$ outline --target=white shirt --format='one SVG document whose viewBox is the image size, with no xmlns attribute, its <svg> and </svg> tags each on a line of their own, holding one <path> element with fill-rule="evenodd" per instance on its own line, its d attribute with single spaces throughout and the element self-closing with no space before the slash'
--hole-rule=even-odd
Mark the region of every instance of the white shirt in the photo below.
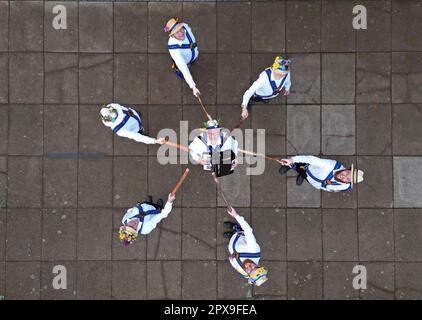
<svg viewBox="0 0 422 320">
<path fill-rule="evenodd" d="M 221 133 L 217 140 L 217 144 L 211 144 L 210 140 L 207 135 L 206 141 L 207 145 L 198 137 L 193 140 L 189 146 L 191 150 L 191 155 L 193 159 L 197 162 L 199 162 L 201 157 L 205 153 L 209 153 L 209 145 L 214 149 L 220 146 L 222 142 L 221 136 L 222 134 L 224 140 L 227 134 L 226 132 L 221 132 Z M 237 158 L 238 148 L 238 142 L 231 136 L 229 136 L 224 143 L 220 150 L 221 151 L 232 150 Z M 203 138 L 207 133 L 205 132 L 201 134 Z"/>
<path fill-rule="evenodd" d="M 172 209 L 172 203 L 167 202 L 161 213 L 155 214 L 150 214 L 145 216 L 143 222 L 139 221 L 136 231 L 140 234 L 146 235 L 150 233 L 156 226 L 160 221 L 168 216 Z M 136 206 L 129 209 L 128 210 L 122 219 L 122 224 L 127 225 L 131 221 L 139 218 L 137 217 L 140 212 Z M 156 210 L 156 208 L 146 203 L 140 205 L 145 213 L 152 210 Z"/>
<path fill-rule="evenodd" d="M 325 181 L 330 174 L 334 175 L 337 171 L 344 170 L 345 168 L 342 164 L 334 160 L 326 159 L 321 159 L 314 156 L 293 156 L 292 159 L 294 163 L 304 163 L 309 164 L 307 171 L 307 180 L 310 184 L 316 188 L 331 192 L 342 191 L 346 191 L 352 188 L 350 183 L 345 183 L 335 180 L 333 176 L 330 180 L 331 184 L 323 185 L 320 180 Z M 337 170 L 335 168 L 337 164 Z M 317 178 L 318 180 L 314 179 Z"/>
<path fill-rule="evenodd" d="M 259 77 L 244 94 L 242 104 L 243 106 L 247 106 L 249 103 L 249 101 L 254 94 L 260 97 L 264 97 L 265 99 L 269 99 L 278 96 L 278 93 L 275 94 L 268 77 L 265 70 L 259 75 Z M 291 81 L 290 72 L 289 70 L 283 84 L 279 90 L 284 89 L 289 92 L 291 85 Z M 280 86 L 284 78 L 284 76 L 279 80 L 275 80 L 274 73 L 271 69 L 271 80 L 275 82 L 277 88 Z"/>
<path fill-rule="evenodd" d="M 116 133 L 118 136 L 125 137 L 132 139 L 138 142 L 141 142 L 147 144 L 154 144 L 156 139 L 137 133 L 140 129 L 138 121 L 131 116 L 124 126 Z M 111 128 L 111 131 L 122 122 L 126 116 L 123 111 L 131 110 L 139 119 L 141 119 L 138 113 L 133 109 L 122 106 L 116 103 L 114 103 L 109 105 L 117 110 L 118 116 L 114 122 L 108 121 L 103 121 L 104 125 Z"/>
<path fill-rule="evenodd" d="M 195 87 L 196 85 L 193 79 L 189 69 L 188 64 L 192 57 L 192 49 L 168 49 L 171 56 L 178 68 L 182 73 L 185 80 L 191 89 Z M 168 41 L 168 45 L 177 45 L 190 44 L 187 36 L 185 33 L 185 40 L 181 41 L 171 36 Z M 192 40 L 195 44 L 196 40 L 191 29 L 187 24 L 184 24 L 185 32 L 189 33 Z M 199 53 L 198 46 L 194 50 L 194 61 L 198 58 Z"/>
<path fill-rule="evenodd" d="M 260 247 L 257 242 L 255 237 L 253 234 L 253 230 L 250 226 L 242 216 L 237 216 L 236 219 L 239 224 L 243 230 L 243 235 L 242 233 L 236 243 L 234 248 L 233 245 L 238 234 L 236 232 L 231 238 L 228 247 L 229 253 L 232 254 L 236 251 L 240 253 L 260 253 Z M 242 265 L 240 265 L 236 258 L 229 257 L 229 260 L 232 266 L 241 274 L 248 279 L 248 274 L 244 270 Z M 239 257 L 240 262 L 243 263 L 244 260 L 248 259 L 253 261 L 257 265 L 259 265 L 260 258 L 258 257 L 251 258 L 245 257 Z"/>
</svg>

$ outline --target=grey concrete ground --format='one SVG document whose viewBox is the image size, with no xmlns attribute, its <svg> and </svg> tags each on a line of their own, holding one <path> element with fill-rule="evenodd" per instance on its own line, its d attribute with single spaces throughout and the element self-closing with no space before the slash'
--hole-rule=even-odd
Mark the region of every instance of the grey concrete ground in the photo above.
<svg viewBox="0 0 422 320">
<path fill-rule="evenodd" d="M 422 159 L 422 1 L 338 1 L 145 2 L 0 1 L 0 296 L 5 299 L 375 299 L 418 299 L 422 298 Z M 239 120 L 241 96 L 263 68 L 269 66 L 276 55 L 286 52 L 293 60 L 291 95 L 286 99 L 281 97 L 267 105 L 255 105 L 243 128 L 266 128 L 266 152 L 276 155 L 312 154 L 339 160 L 348 165 L 353 162 L 365 171 L 365 181 L 348 193 L 335 194 L 321 193 L 307 185 L 296 187 L 295 176 L 281 177 L 276 163 L 267 162 L 265 173 L 259 176 L 245 176 L 245 166 L 240 166 L 235 175 L 223 178 L 223 184 L 233 204 L 251 223 L 262 250 L 264 265 L 268 266 L 270 280 L 261 287 L 252 289 L 233 271 L 226 258 L 226 241 L 222 237 L 222 221 L 229 218 L 211 180 L 200 168 L 191 166 L 192 173 L 177 198 L 174 211 L 154 232 L 125 249 L 118 242 L 117 231 L 123 212 L 148 194 L 164 197 L 187 165 L 158 165 L 156 157 L 157 146 L 149 147 L 117 137 L 101 124 L 98 114 L 100 104 L 114 101 L 141 109 L 149 133 L 154 136 L 162 128 L 179 128 L 180 119 L 189 120 L 190 129 L 198 127 L 205 119 L 186 84 L 172 74 L 166 46 L 165 21 L 172 16 L 179 16 L 191 26 L 198 40 L 201 55 L 191 70 L 211 114 L 218 114 L 228 128 Z M 57 4 L 66 4 L 69 29 L 57 31 L 52 28 L 52 8 Z M 356 31 L 352 28 L 353 6 L 358 3 L 366 5 L 369 29 Z M 68 290 L 56 290 L 52 288 L 53 267 L 60 264 L 67 268 Z M 368 273 L 367 290 L 355 290 L 352 285 L 354 265 L 365 265 Z"/>
</svg>

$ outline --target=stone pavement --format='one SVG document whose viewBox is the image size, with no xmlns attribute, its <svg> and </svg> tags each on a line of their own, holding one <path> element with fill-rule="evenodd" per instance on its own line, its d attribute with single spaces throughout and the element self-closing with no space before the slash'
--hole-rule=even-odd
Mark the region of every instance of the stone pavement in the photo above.
<svg viewBox="0 0 422 320">
<path fill-rule="evenodd" d="M 422 173 L 418 170 L 422 165 L 422 1 L 330 1 L 181 2 L 69 1 L 0 1 L 0 297 L 9 299 L 422 299 Z M 263 264 L 269 268 L 269 281 L 261 287 L 251 289 L 228 264 L 222 223 L 228 216 L 211 180 L 200 168 L 189 165 L 192 172 L 177 198 L 174 211 L 146 238 L 139 239 L 129 248 L 123 249 L 116 238 L 120 220 L 126 210 L 148 194 L 165 197 L 187 165 L 159 165 L 155 156 L 158 148 L 135 143 L 115 136 L 100 122 L 98 111 L 101 104 L 114 101 L 141 109 L 149 133 L 154 137 L 162 127 L 178 129 L 180 119 L 189 120 L 189 129 L 197 128 L 205 119 L 186 84 L 172 74 L 163 25 L 170 16 L 179 16 L 191 26 L 199 43 L 200 57 L 191 70 L 211 114 L 219 115 L 227 128 L 235 125 L 239 118 L 241 97 L 263 68 L 270 65 L 275 55 L 285 52 L 292 58 L 292 88 L 289 98 L 279 98 L 266 105 L 255 105 L 243 128 L 266 128 L 266 152 L 276 155 L 312 154 L 339 160 L 348 165 L 353 162 L 365 171 L 365 181 L 349 192 L 337 194 L 320 193 L 306 184 L 297 188 L 294 176 L 280 177 L 277 164 L 268 161 L 263 176 L 245 176 L 246 166 L 240 166 L 236 174 L 222 179 L 233 205 L 250 221 L 262 250 Z M 68 30 L 54 31 L 52 7 L 62 3 L 67 7 Z M 365 5 L 368 15 L 368 29 L 356 31 L 352 28 L 354 4 Z M 62 264 L 67 268 L 68 290 L 56 290 L 52 288 L 53 268 Z M 365 265 L 368 275 L 367 290 L 355 290 L 352 285 L 354 265 Z"/>
</svg>

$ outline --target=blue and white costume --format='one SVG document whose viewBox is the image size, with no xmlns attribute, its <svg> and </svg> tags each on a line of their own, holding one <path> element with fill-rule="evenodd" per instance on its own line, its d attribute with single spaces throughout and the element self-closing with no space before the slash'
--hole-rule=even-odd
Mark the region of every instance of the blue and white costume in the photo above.
<svg viewBox="0 0 422 320">
<path fill-rule="evenodd" d="M 143 135 L 142 133 L 144 130 L 142 126 L 141 117 L 134 109 L 125 107 L 117 103 L 107 104 L 107 108 L 114 108 L 117 112 L 117 118 L 113 121 L 106 121 L 102 120 L 104 125 L 111 128 L 112 131 L 119 136 L 129 138 L 134 140 L 140 142 L 147 144 L 154 144 L 156 139 Z"/>
<path fill-rule="evenodd" d="M 150 233 L 157 225 L 160 221 L 168 216 L 172 209 L 172 203 L 167 202 L 162 211 L 149 204 L 144 203 L 129 209 L 124 216 L 122 220 L 122 225 L 128 225 L 129 222 L 136 219 L 140 219 L 136 230 L 138 234 L 142 234 L 145 235 Z"/>
<path fill-rule="evenodd" d="M 182 42 L 174 37 L 169 37 L 168 44 L 168 49 L 171 56 L 177 67 L 182 74 L 187 83 L 191 89 L 197 86 L 196 85 L 193 79 L 188 66 L 189 65 L 198 58 L 199 52 L 196 41 L 195 37 L 192 32 L 191 28 L 187 24 L 183 24 L 183 29 L 185 33 L 185 38 Z"/>
</svg>

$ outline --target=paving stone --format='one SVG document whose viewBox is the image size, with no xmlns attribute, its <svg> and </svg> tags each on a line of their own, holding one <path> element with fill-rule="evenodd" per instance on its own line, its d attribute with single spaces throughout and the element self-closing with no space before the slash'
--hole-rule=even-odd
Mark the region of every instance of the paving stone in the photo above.
<svg viewBox="0 0 422 320">
<path fill-rule="evenodd" d="M 147 52 L 148 37 L 147 33 L 148 29 L 148 3 L 140 3 L 116 2 L 114 5 L 114 50 L 117 52 Z"/>
<path fill-rule="evenodd" d="M 54 209 L 50 210 L 44 210 L 42 214 L 42 260 L 76 260 L 76 242 L 77 238 L 76 227 L 76 210 L 62 209 Z"/>
<path fill-rule="evenodd" d="M 8 300 L 38 300 L 40 297 L 40 262 L 6 262 L 6 283 L 5 298 Z"/>
<path fill-rule="evenodd" d="M 338 154 L 343 155 L 351 155 L 355 154 L 355 105 L 322 105 L 322 144 L 321 148 L 323 154 L 328 155 Z"/>
<path fill-rule="evenodd" d="M 322 103 L 353 103 L 355 99 L 355 55 L 347 53 L 341 53 L 337 54 L 322 54 Z"/>
<path fill-rule="evenodd" d="M 180 79 L 171 68 L 172 62 L 169 54 L 155 54 L 148 57 L 148 72 L 149 76 L 148 83 L 148 100 L 149 104 L 166 104 L 173 105 L 181 103 L 182 87 L 187 85 L 184 80 Z"/>
<path fill-rule="evenodd" d="M 216 273 L 217 269 L 216 261 L 184 261 L 182 266 L 183 270 L 182 285 L 182 300 L 213 300 L 217 299 L 217 277 Z M 207 285 L 207 290 L 197 290 L 198 287 L 202 287 L 206 283 Z"/>
<path fill-rule="evenodd" d="M 305 180 L 301 186 L 296 186 L 296 178 L 298 173 L 294 172 L 288 174 L 286 178 L 287 184 L 287 207 L 297 207 L 301 208 L 310 207 L 320 207 L 321 203 L 321 191 L 317 190 L 310 184 Z"/>
<path fill-rule="evenodd" d="M 321 12 L 321 51 L 328 52 L 350 52 L 355 50 L 355 35 L 356 31 L 350 26 L 350 21 L 352 18 L 351 14 L 353 11 L 354 3 L 346 0 L 326 1 L 322 1 Z"/>
<path fill-rule="evenodd" d="M 357 208 L 357 189 L 355 186 L 353 189 L 346 192 L 321 192 L 321 202 L 323 208 Z M 343 164 L 346 168 L 350 167 L 352 163 L 356 164 L 356 157 L 352 156 L 340 156 L 336 155 L 335 157 L 325 157 L 327 158 L 331 158 L 338 161 Z"/>
<path fill-rule="evenodd" d="M 83 52 L 109 52 L 113 51 L 113 3 L 95 3 L 83 2 L 79 4 L 79 50 Z"/>
<path fill-rule="evenodd" d="M 252 85 L 250 63 L 251 65 L 251 55 L 243 53 L 231 54 L 222 53 L 217 56 L 217 104 L 235 104 L 240 106 L 244 92 Z M 228 65 L 230 68 L 231 72 L 226 72 Z"/>
<path fill-rule="evenodd" d="M 103 124 L 101 120 L 100 113 L 101 106 L 93 105 L 79 105 L 79 153 L 91 153 L 99 156 L 106 155 L 113 155 L 113 133 L 111 129 Z M 121 137 L 116 137 L 117 139 Z"/>
<path fill-rule="evenodd" d="M 220 127 L 224 128 L 231 131 L 231 135 L 235 137 L 238 142 L 239 148 L 246 147 L 250 147 L 246 140 L 246 135 L 249 128 L 251 128 L 251 117 L 249 117 L 240 124 L 240 127 L 235 130 L 233 129 L 239 124 L 241 111 L 240 103 L 235 105 L 217 105 L 217 119 L 220 119 Z M 240 152 L 238 155 L 240 159 Z"/>
<path fill-rule="evenodd" d="M 146 262 L 134 261 L 114 261 L 112 264 L 112 299 L 123 300 L 137 300 L 146 299 L 146 291 L 147 287 L 146 285 L 147 281 L 145 276 L 147 267 L 146 266 Z"/>
<path fill-rule="evenodd" d="M 8 33 L 9 13 L 9 2 L 7 1 L 1 1 L 0 4 L 0 51 L 6 51 L 8 50 L 9 38 Z"/>
<path fill-rule="evenodd" d="M 420 276 L 422 269 L 422 263 L 396 263 L 395 273 L 396 277 L 396 285 L 395 298 L 398 300 L 420 300 L 422 297 L 422 280 Z"/>
<path fill-rule="evenodd" d="M 422 129 L 419 124 L 422 118 L 421 105 L 419 104 L 409 105 L 393 105 L 393 151 L 395 155 L 422 155 L 422 148 L 417 139 L 413 138 L 422 135 Z"/>
<path fill-rule="evenodd" d="M 5 106 L 1 106 L 0 104 L 0 154 L 7 154 L 8 144 L 8 117 L 9 109 L 7 105 Z"/>
<path fill-rule="evenodd" d="M 392 98 L 394 103 L 422 103 L 422 53 L 403 52 L 405 53 L 392 53 Z"/>
<path fill-rule="evenodd" d="M 72 300 L 76 299 L 76 282 L 77 266 L 76 262 L 72 261 L 55 261 L 51 262 L 43 262 L 41 265 L 41 289 L 40 291 L 42 300 Z M 62 277 L 62 276 L 66 275 L 66 289 L 55 289 L 53 286 L 53 282 L 56 276 Z M 66 269 L 63 272 L 63 266 Z M 58 282 L 62 285 L 65 284 Z"/>
<path fill-rule="evenodd" d="M 147 184 L 148 168 L 147 159 L 143 157 L 115 157 L 113 163 L 113 203 L 114 207 L 134 207 L 138 201 L 143 201 L 146 197 L 148 193 Z M 159 195 L 155 194 L 151 194 L 156 200 Z M 160 195 L 161 198 L 164 195 Z"/>
<path fill-rule="evenodd" d="M 422 43 L 419 32 L 416 31 L 422 28 L 422 22 L 419 18 L 422 14 L 422 7 L 419 2 L 409 1 L 393 1 L 392 6 L 392 50 L 397 51 L 414 51 L 422 49 Z"/>
<path fill-rule="evenodd" d="M 108 261 L 79 261 L 77 265 L 77 299 L 82 300 L 109 300 L 111 297 L 111 263 Z"/>
<path fill-rule="evenodd" d="M 150 260 L 181 260 L 182 243 L 182 227 L 181 223 L 182 219 L 182 211 L 178 208 L 173 208 L 169 216 L 159 223 L 154 231 L 148 236 L 147 247 L 147 258 Z"/>
<path fill-rule="evenodd" d="M 78 164 L 76 159 L 46 159 L 44 159 L 43 178 L 44 187 L 43 188 L 43 207 L 48 208 L 77 207 L 77 172 Z"/>
<path fill-rule="evenodd" d="M 251 203 L 253 207 L 286 207 L 286 180 L 285 176 L 278 175 L 278 170 L 280 167 L 280 165 L 274 161 L 267 161 L 265 164 L 265 171 L 262 175 L 252 176 L 251 179 Z"/>
<path fill-rule="evenodd" d="M 286 6 L 285 1 L 280 1 L 276 2 L 252 2 L 252 52 L 282 52 L 285 48 L 285 27 L 286 15 L 285 8 Z M 270 20 L 272 25 L 267 24 Z"/>
<path fill-rule="evenodd" d="M 320 154 L 320 106 L 314 105 L 287 105 L 287 148 L 286 150 L 287 154 Z"/>
<path fill-rule="evenodd" d="M 7 171 L 7 157 L 0 157 L 0 208 L 5 208 L 7 207 L 7 203 L 8 183 L 8 179 L 9 179 Z"/>
<path fill-rule="evenodd" d="M 358 157 L 357 168 L 359 168 L 365 172 L 364 181 L 357 185 L 359 207 L 376 208 L 389 208 L 393 207 L 392 172 L 392 159 L 385 157 Z"/>
<path fill-rule="evenodd" d="M 226 196 L 228 201 L 232 206 L 237 207 L 249 207 L 251 202 L 250 188 L 250 176 L 246 175 L 247 170 L 246 166 L 238 165 L 233 173 L 229 175 L 218 178 L 222 190 Z M 221 195 L 222 194 L 217 194 L 217 206 L 225 206 L 225 203 Z"/>
<path fill-rule="evenodd" d="M 179 180 L 182 176 L 184 172 L 179 164 L 174 164 L 162 165 L 158 162 L 156 157 L 149 157 L 147 167 L 148 171 L 145 173 L 148 178 L 147 187 L 148 185 L 147 193 L 153 196 L 154 199 L 162 198 L 166 202 L 168 195 L 173 189 Z M 176 195 L 176 199 L 173 205 L 176 206 L 180 206 L 182 202 L 182 193 Z M 194 176 L 189 174 L 189 178 L 184 183 L 184 185 L 188 184 L 191 180 L 195 179 Z M 173 159 L 172 163 L 173 162 L 178 162 L 178 159 Z M 139 193 L 139 188 L 136 192 Z M 127 186 L 125 190 L 128 188 Z"/>
<path fill-rule="evenodd" d="M 190 67 L 190 71 L 192 75 L 195 82 L 196 86 L 201 93 L 201 98 L 208 111 L 208 105 L 215 104 L 216 100 L 216 96 L 217 86 L 216 82 L 217 78 L 217 56 L 214 54 L 201 54 L 200 58 L 192 65 Z M 192 91 L 187 84 L 184 83 L 182 86 L 183 92 L 183 104 L 197 104 L 199 108 L 199 103 L 198 99 L 193 95 Z"/>
<path fill-rule="evenodd" d="M 114 209 L 113 212 L 112 247 L 112 260 L 146 260 L 147 243 L 147 239 L 145 236 L 141 236 L 133 243 L 128 247 L 124 247 L 118 238 L 118 232 L 121 225 L 122 227 L 122 219 L 125 214 L 129 208 L 122 209 Z M 156 232 L 156 230 L 152 232 Z"/>
<path fill-rule="evenodd" d="M 422 175 L 420 173 L 418 169 L 422 163 L 422 159 L 419 157 L 393 157 L 394 171 L 394 205 L 396 208 L 407 207 L 422 207 L 421 190 Z"/>
<path fill-rule="evenodd" d="M 283 300 L 287 299 L 287 263 L 285 262 L 273 261 L 261 260 L 259 265 L 265 266 L 268 270 L 268 281 L 263 285 L 259 287 L 253 287 L 254 294 L 254 298 L 257 299 L 270 300 L 268 299 Z"/>
<path fill-rule="evenodd" d="M 422 220 L 420 216 L 420 211 L 412 209 L 395 209 L 395 222 L 394 227 L 395 235 L 396 261 L 421 261 L 422 257 L 419 243 L 422 237 L 420 230 L 422 224 Z"/>
<path fill-rule="evenodd" d="M 12 1 L 10 3 L 9 25 L 10 29 L 10 41 L 9 45 L 11 51 L 43 51 L 43 13 L 44 15 L 43 1 L 30 1 L 28 2 Z"/>
<path fill-rule="evenodd" d="M 359 259 L 367 261 L 390 261 L 394 260 L 394 240 L 393 211 L 390 209 L 385 210 L 379 209 L 360 209 L 358 213 L 359 231 Z"/>
<path fill-rule="evenodd" d="M 322 265 L 318 262 L 288 262 L 287 266 L 288 278 L 288 300 L 297 300 L 322 299 L 323 286 L 322 281 Z"/>
<path fill-rule="evenodd" d="M 143 143 L 139 143 L 134 140 L 114 135 L 114 156 L 142 156 L 148 154 L 148 145 Z M 141 115 L 141 119 L 142 125 L 148 134 L 148 136 L 154 137 L 150 135 L 149 127 L 148 108 L 147 106 L 133 105 L 127 105 L 136 110 Z"/>
<path fill-rule="evenodd" d="M 216 52 L 217 32 L 217 19 L 216 6 L 217 6 L 215 2 L 205 3 L 197 3 L 183 2 L 183 21 L 189 25 L 192 29 L 194 33 L 200 51 L 205 53 L 210 52 Z"/>
<path fill-rule="evenodd" d="M 287 98 L 287 102 L 290 104 L 311 103 L 321 103 L 321 59 L 320 54 L 292 54 L 288 56 L 292 60 L 291 71 L 291 81 L 292 83 L 290 93 Z"/>
<path fill-rule="evenodd" d="M 56 156 L 55 153 L 77 153 L 78 149 L 78 118 L 79 118 L 78 114 L 79 110 L 77 105 L 45 105 L 44 108 L 44 151 L 47 156 Z"/>
<path fill-rule="evenodd" d="M 147 104 L 147 83 L 148 75 L 147 70 L 148 66 L 147 61 L 147 56 L 138 54 L 117 54 L 114 58 L 114 98 L 122 104 Z"/>
<path fill-rule="evenodd" d="M 43 68 L 43 54 L 39 53 L 14 53 L 9 55 L 9 101 L 12 103 L 43 103 L 43 79 L 44 75 Z"/>
<path fill-rule="evenodd" d="M 9 107 L 9 146 L 8 150 L 9 154 L 18 155 L 41 155 L 43 151 L 43 106 L 23 105 L 15 105 Z"/>
<path fill-rule="evenodd" d="M 187 181 L 183 185 L 181 192 L 182 203 L 183 207 L 209 207 L 211 208 L 216 207 L 216 187 L 214 183 L 213 184 L 210 176 L 209 178 L 210 173 L 203 170 L 202 166 L 196 165 L 198 166 L 189 166 L 190 173 Z"/>
<path fill-rule="evenodd" d="M 53 2 L 47 1 L 44 6 L 44 50 L 51 52 L 78 52 L 78 31 L 79 33 L 78 24 L 78 3 L 75 1 L 66 1 L 65 7 L 66 9 L 66 29 L 55 29 L 53 22 L 57 16 L 63 12 L 60 7 L 55 7 L 58 5 L 63 5 L 63 2 Z M 53 11 L 54 8 L 60 11 Z"/>
<path fill-rule="evenodd" d="M 320 209 L 287 209 L 287 259 L 296 261 L 307 260 L 321 260 L 322 256 L 322 244 L 321 231 L 322 229 L 321 224 L 322 218 Z"/>
<path fill-rule="evenodd" d="M 263 209 L 256 209 L 251 212 L 251 218 L 252 225 L 256 239 L 261 248 L 262 258 L 268 260 L 286 260 L 286 214 L 284 209 L 267 209 L 261 208 Z"/>
<path fill-rule="evenodd" d="M 218 3 L 217 8 L 217 47 L 219 52 L 243 52 L 251 50 L 251 37 L 249 31 L 245 33 L 245 26 L 249 26 L 251 19 L 251 5 L 248 1 L 247 3 Z"/>
<path fill-rule="evenodd" d="M 329 262 L 324 264 L 324 299 L 333 300 L 355 300 L 359 299 L 359 291 L 353 288 L 353 280 L 355 275 L 352 273 L 355 263 L 349 262 Z"/>
<path fill-rule="evenodd" d="M 369 19 L 367 19 L 367 29 L 363 30 L 358 30 L 356 34 L 356 49 L 359 51 L 386 51 L 391 49 L 391 1 L 363 1 L 359 2 L 366 7 Z"/>
<path fill-rule="evenodd" d="M 84 209 L 78 210 L 77 221 L 77 256 L 78 260 L 111 260 L 111 234 L 110 230 L 112 229 L 112 211 L 109 209 Z"/>
<path fill-rule="evenodd" d="M 18 260 L 22 261 L 31 260 L 40 260 L 41 256 L 41 213 L 39 210 L 31 209 L 9 209 L 7 213 L 7 223 L 6 260 Z M 24 228 L 25 232 L 21 232 L 22 228 Z"/>
<path fill-rule="evenodd" d="M 113 92 L 112 88 L 113 84 L 113 76 L 112 72 L 113 66 L 113 56 L 108 54 L 79 54 L 79 99 L 80 103 L 93 103 L 100 104 L 111 103 Z"/>
<path fill-rule="evenodd" d="M 5 209 L 0 209 L 0 242 L 1 240 L 0 249 L 0 261 L 4 261 L 6 256 L 6 234 L 7 226 L 6 222 L 7 216 L 7 210 Z M 1 291 L 1 287 L 0 285 L 0 289 Z"/>
<path fill-rule="evenodd" d="M 23 207 L 26 208 L 41 208 L 42 186 L 42 159 L 35 157 L 8 157 L 8 173 L 9 177 L 8 184 L 8 190 L 7 201 L 9 208 Z"/>
<path fill-rule="evenodd" d="M 100 208 L 111 207 L 113 198 L 112 197 L 112 159 L 108 158 L 102 158 L 98 159 L 92 158 L 87 158 L 83 159 L 79 159 L 78 176 L 78 207 L 83 208 L 102 207 Z M 96 190 L 96 192 L 92 194 L 92 190 Z"/>
<path fill-rule="evenodd" d="M 356 103 L 387 103 L 391 102 L 390 95 L 391 89 L 390 85 L 391 71 L 391 66 L 390 62 L 391 56 L 389 53 L 357 53 L 356 88 Z"/>
<path fill-rule="evenodd" d="M 323 256 L 324 260 L 335 261 L 355 261 L 358 257 L 358 237 L 357 214 L 355 210 L 351 209 L 344 209 L 340 211 L 336 209 L 323 209 Z"/>
<path fill-rule="evenodd" d="M 215 259 L 216 255 L 216 213 L 215 209 L 201 208 L 203 209 L 196 208 L 198 209 L 183 209 L 182 228 L 182 259 L 200 260 Z"/>
<path fill-rule="evenodd" d="M 287 24 L 286 29 L 287 41 L 286 45 L 289 52 L 301 52 L 320 51 L 320 30 L 321 32 L 320 24 L 321 16 L 320 18 L 321 7 L 320 3 L 313 1 L 287 1 L 287 15 L 286 22 Z"/>
<path fill-rule="evenodd" d="M 153 53 L 161 53 L 166 52 L 169 57 L 169 61 L 171 61 L 169 56 L 167 47 L 168 41 L 168 33 L 163 31 L 167 21 L 172 17 L 182 18 L 182 3 L 177 3 L 171 2 L 167 3 L 159 2 L 148 2 L 148 52 Z M 191 26 L 196 37 L 197 32 L 195 27 Z M 185 22 L 189 24 L 189 20 Z M 164 86 L 165 88 L 169 88 L 168 86 Z"/>
<path fill-rule="evenodd" d="M 9 75 L 9 57 L 7 53 L 0 53 L 0 103 L 7 103 L 9 98 L 8 94 L 9 88 L 9 83 L 8 79 Z M 1 7 L 1 2 L 0 5 Z"/>
<path fill-rule="evenodd" d="M 218 261 L 217 264 L 218 288 L 217 292 L 218 294 L 217 298 L 223 300 L 231 299 L 240 300 L 244 300 L 252 297 L 252 286 L 249 285 L 247 280 L 241 277 L 228 261 Z"/>
<path fill-rule="evenodd" d="M 44 89 L 45 91 L 44 95 L 46 103 L 78 103 L 78 58 L 77 54 L 53 53 L 45 54 L 45 85 Z"/>
<path fill-rule="evenodd" d="M 395 293 L 395 265 L 392 263 L 364 263 L 367 270 L 367 275 L 368 279 L 367 284 L 367 290 L 360 290 L 360 299 L 365 300 L 393 300 Z"/>
<path fill-rule="evenodd" d="M 0 262 L 0 297 L 1 295 L 2 299 L 5 299 L 6 281 L 6 263 L 4 262 Z"/>
<path fill-rule="evenodd" d="M 152 299 L 156 300 L 161 299 L 181 299 L 182 268 L 180 261 L 148 261 L 147 264 L 147 299 Z"/>
<path fill-rule="evenodd" d="M 356 105 L 356 124 L 357 146 L 356 145 L 357 154 L 362 155 L 387 155 L 391 154 L 391 109 L 391 105 L 387 104 L 369 104 L 365 105 Z"/>
</svg>

